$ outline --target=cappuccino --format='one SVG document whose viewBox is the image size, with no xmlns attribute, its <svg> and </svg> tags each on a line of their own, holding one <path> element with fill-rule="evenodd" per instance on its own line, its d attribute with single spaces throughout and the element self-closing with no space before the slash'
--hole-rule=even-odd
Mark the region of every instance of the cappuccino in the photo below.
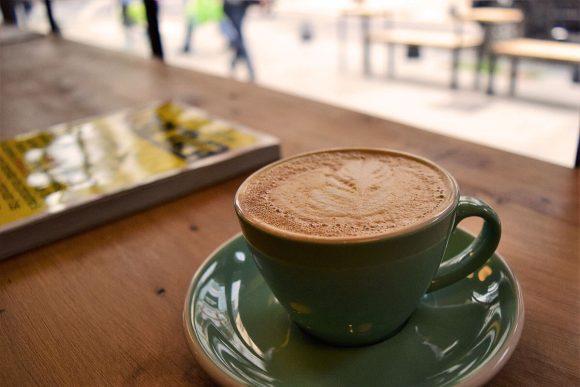
<svg viewBox="0 0 580 387">
<path fill-rule="evenodd" d="M 370 237 L 394 233 L 432 220 L 454 204 L 456 190 L 454 181 L 447 173 L 428 161 L 408 155 L 384 150 L 367 149 L 363 150 L 354 149 L 344 150 L 337 149 L 305 154 L 276 163 L 255 173 L 241 186 L 237 196 L 237 206 L 247 219 L 283 234 L 287 233 L 327 239 Z"/>
</svg>

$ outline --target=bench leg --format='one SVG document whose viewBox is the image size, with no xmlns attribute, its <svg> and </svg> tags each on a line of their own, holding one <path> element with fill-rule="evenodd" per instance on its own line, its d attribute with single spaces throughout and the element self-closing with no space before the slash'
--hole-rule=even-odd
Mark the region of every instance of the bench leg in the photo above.
<svg viewBox="0 0 580 387">
<path fill-rule="evenodd" d="M 514 95 L 515 97 L 516 85 L 517 75 L 517 71 L 519 60 L 520 59 L 516 57 L 512 57 L 511 60 L 510 78 L 510 82 L 509 95 L 513 97 Z"/>
<path fill-rule="evenodd" d="M 388 43 L 387 46 L 387 76 L 389 79 L 393 79 L 395 75 L 395 45 L 392 43 Z"/>
<path fill-rule="evenodd" d="M 371 72 L 370 55 L 370 17 L 366 16 L 362 16 L 361 21 L 361 29 L 363 37 L 363 72 L 365 76 L 370 76 Z"/>
<path fill-rule="evenodd" d="M 347 18 L 344 16 L 340 16 L 337 24 L 339 45 L 338 49 L 339 61 L 339 69 L 343 71 L 346 67 L 345 54 L 345 47 L 347 39 Z"/>
<path fill-rule="evenodd" d="M 490 95 L 494 95 L 494 85 L 495 71 L 497 58 L 495 55 L 491 54 L 489 57 L 489 66 L 488 77 L 487 94 Z"/>
<path fill-rule="evenodd" d="M 574 64 L 572 70 L 572 82 L 576 83 L 580 83 L 580 64 Z"/>
<path fill-rule="evenodd" d="M 477 57 L 476 62 L 474 84 L 474 88 L 475 90 L 479 90 L 480 86 L 480 82 L 482 67 L 483 69 L 484 50 L 484 46 L 482 45 L 478 47 L 477 46 L 476 53 Z"/>
<path fill-rule="evenodd" d="M 452 64 L 451 81 L 450 85 L 451 89 L 457 89 L 458 87 L 458 70 L 460 54 L 460 50 L 461 49 L 457 48 L 452 50 Z"/>
</svg>

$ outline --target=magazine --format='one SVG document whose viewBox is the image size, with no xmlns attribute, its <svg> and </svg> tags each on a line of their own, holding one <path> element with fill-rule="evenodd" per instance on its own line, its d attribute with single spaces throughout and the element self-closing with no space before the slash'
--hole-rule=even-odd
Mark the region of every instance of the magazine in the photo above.
<svg viewBox="0 0 580 387">
<path fill-rule="evenodd" d="M 259 167 L 280 158 L 279 140 L 273 136 L 213 117 L 202 110 L 179 102 L 169 101 L 51 127 L 47 130 L 26 134 L 0 142 L 0 259 L 7 257 L 184 194 Z"/>
</svg>

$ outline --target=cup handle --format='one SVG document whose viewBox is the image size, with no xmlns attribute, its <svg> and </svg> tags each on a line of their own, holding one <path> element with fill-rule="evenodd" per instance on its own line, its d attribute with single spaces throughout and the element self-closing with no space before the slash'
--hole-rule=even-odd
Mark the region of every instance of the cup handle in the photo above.
<svg viewBox="0 0 580 387">
<path fill-rule="evenodd" d="M 495 251 L 499 243 L 501 234 L 501 223 L 497 214 L 491 207 L 481 200 L 472 197 L 462 196 L 459 200 L 458 206 L 456 210 L 456 217 L 453 226 L 454 231 L 460 221 L 468 217 L 477 216 L 484 219 L 483 227 L 480 233 L 474 241 L 465 249 L 457 255 L 441 264 L 427 292 L 434 291 L 449 285 L 464 278 L 482 266 L 492 255 Z"/>
</svg>

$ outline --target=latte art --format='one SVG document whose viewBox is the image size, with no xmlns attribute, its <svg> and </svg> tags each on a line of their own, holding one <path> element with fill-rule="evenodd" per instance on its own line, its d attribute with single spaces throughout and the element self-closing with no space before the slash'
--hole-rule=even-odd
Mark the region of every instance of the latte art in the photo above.
<svg viewBox="0 0 580 387">
<path fill-rule="evenodd" d="M 246 216 L 256 221 L 287 232 L 323 237 L 349 237 L 379 235 L 395 231 L 419 222 L 442 209 L 451 199 L 452 190 L 449 179 L 442 171 L 417 159 L 387 152 L 373 151 L 346 150 L 308 154 L 288 160 L 259 172 L 248 180 L 241 189 L 238 196 L 239 206 Z"/>
<path fill-rule="evenodd" d="M 348 217 L 367 217 L 384 212 L 384 198 L 389 195 L 389 181 L 392 174 L 388 166 L 376 160 L 353 160 L 344 163 L 336 172 L 328 167 L 302 173 L 291 177 L 282 184 L 272 189 L 270 193 L 270 199 L 275 207 L 284 212 L 289 212 L 298 217 L 318 220 Z"/>
</svg>

